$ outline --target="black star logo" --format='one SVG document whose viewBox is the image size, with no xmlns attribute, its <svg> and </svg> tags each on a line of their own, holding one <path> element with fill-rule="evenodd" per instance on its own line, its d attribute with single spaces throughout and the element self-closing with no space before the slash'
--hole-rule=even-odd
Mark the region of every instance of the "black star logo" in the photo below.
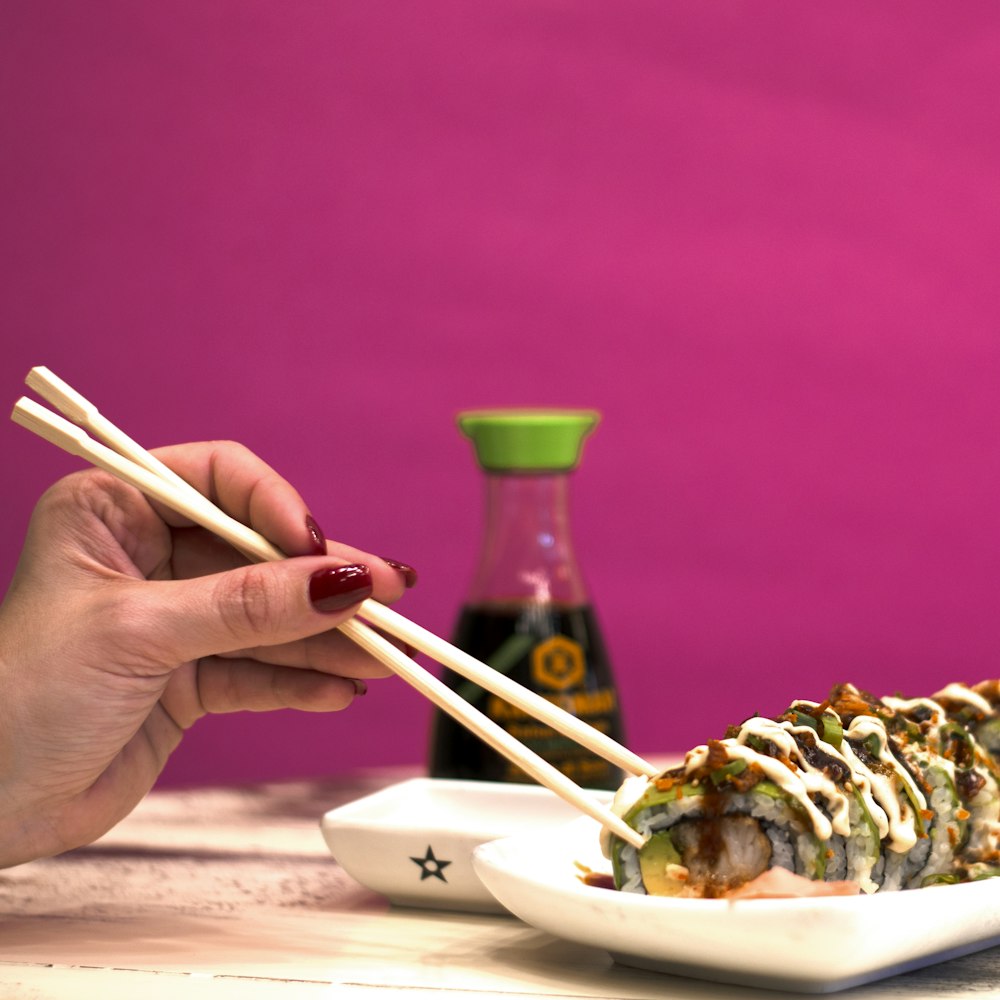
<svg viewBox="0 0 1000 1000">
<path fill-rule="evenodd" d="M 423 857 L 411 857 L 410 860 L 420 867 L 421 871 L 420 880 L 422 881 L 430 877 L 434 877 L 439 879 L 443 882 L 447 882 L 442 870 L 452 863 L 446 860 L 438 860 L 435 856 L 432 848 L 429 844 Z"/>
</svg>

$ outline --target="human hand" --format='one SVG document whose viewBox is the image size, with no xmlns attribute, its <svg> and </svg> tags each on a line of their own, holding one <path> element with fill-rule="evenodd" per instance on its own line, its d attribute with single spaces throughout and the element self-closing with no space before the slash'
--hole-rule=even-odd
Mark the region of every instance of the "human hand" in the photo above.
<svg viewBox="0 0 1000 1000">
<path fill-rule="evenodd" d="M 40 500 L 33 514 L 19 565 L 0 611 L 0 868 L 92 842 L 126 815 L 150 788 L 186 729 L 204 714 L 289 708 L 316 711 L 342 710 L 364 689 L 366 680 L 389 672 L 336 630 L 367 596 L 389 604 L 416 580 L 412 569 L 325 539 L 295 489 L 244 447 L 229 443 L 202 443 L 159 449 L 156 455 L 232 516 L 263 534 L 292 559 L 252 566 L 226 544 L 106 473 L 90 469 L 60 480 Z"/>
</svg>

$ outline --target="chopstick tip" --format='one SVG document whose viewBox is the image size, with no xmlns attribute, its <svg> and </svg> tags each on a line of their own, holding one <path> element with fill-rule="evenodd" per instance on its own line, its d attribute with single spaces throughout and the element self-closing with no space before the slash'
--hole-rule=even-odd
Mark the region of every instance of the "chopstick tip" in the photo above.
<svg viewBox="0 0 1000 1000">
<path fill-rule="evenodd" d="M 97 414 L 96 407 L 88 400 L 45 366 L 36 366 L 30 369 L 24 381 L 34 392 L 53 405 L 75 423 L 86 425 L 90 423 Z"/>
<path fill-rule="evenodd" d="M 34 389 L 39 383 L 44 381 L 46 377 L 51 374 L 49 370 L 46 366 L 33 366 L 28 372 L 24 380 L 25 384 Z"/>
<path fill-rule="evenodd" d="M 17 399 L 12 408 L 10 416 L 13 421 L 18 422 L 18 418 L 23 414 L 27 407 L 32 401 L 27 396 L 22 396 Z"/>
</svg>

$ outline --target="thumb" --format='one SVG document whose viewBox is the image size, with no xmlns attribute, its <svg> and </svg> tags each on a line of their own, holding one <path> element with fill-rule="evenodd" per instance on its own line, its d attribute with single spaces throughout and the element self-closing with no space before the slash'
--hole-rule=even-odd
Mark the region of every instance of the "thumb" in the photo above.
<svg viewBox="0 0 1000 1000">
<path fill-rule="evenodd" d="M 142 636 L 156 659 L 171 667 L 183 662 L 242 649 L 290 642 L 329 630 L 350 618 L 359 604 L 373 593 L 372 575 L 367 565 L 334 563 L 328 558 L 303 557 L 249 566 L 222 573 L 179 581 L 151 582 L 143 585 Z"/>
</svg>

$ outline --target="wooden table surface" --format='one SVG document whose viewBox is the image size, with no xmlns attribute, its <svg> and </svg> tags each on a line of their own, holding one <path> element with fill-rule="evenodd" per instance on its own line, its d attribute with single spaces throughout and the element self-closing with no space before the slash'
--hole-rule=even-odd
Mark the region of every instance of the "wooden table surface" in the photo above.
<svg viewBox="0 0 1000 1000">
<path fill-rule="evenodd" d="M 339 780 L 235 788 L 154 791 L 127 820 L 92 847 L 0 872 L 0 996 L 3 1000 L 213 998 L 361 998 L 434 996 L 446 1000 L 481 998 L 565 997 L 699 1000 L 719 997 L 758 1000 L 770 993 L 641 971 L 614 964 L 605 953 L 560 940 L 509 917 L 398 908 L 358 884 L 329 856 L 317 823 L 324 811 L 411 774 L 376 772 Z M 1000 997 L 1000 947 L 837 994 L 848 999 Z"/>
</svg>

